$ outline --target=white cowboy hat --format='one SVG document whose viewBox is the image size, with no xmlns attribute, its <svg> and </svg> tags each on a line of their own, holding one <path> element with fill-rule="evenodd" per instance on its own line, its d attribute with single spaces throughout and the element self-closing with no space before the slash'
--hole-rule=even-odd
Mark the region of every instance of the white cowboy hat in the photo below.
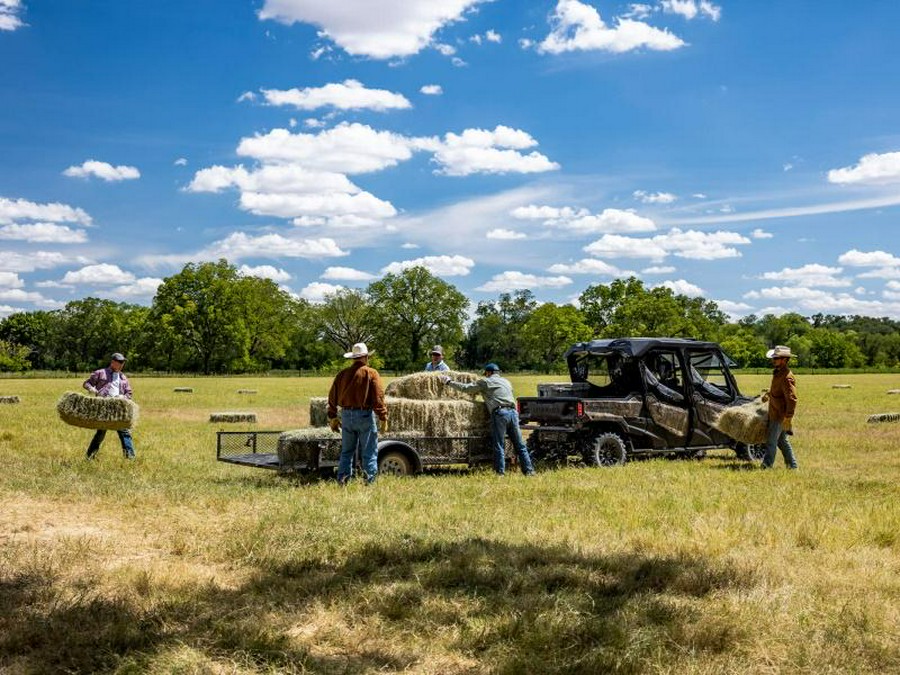
<svg viewBox="0 0 900 675">
<path fill-rule="evenodd" d="M 353 345 L 351 351 L 344 354 L 344 358 L 354 359 L 369 355 L 369 353 L 366 344 L 361 342 Z"/>
<path fill-rule="evenodd" d="M 768 350 L 766 354 L 766 358 L 772 359 L 773 358 L 792 358 L 792 353 L 790 347 L 782 345 L 778 345 L 772 349 Z"/>
</svg>

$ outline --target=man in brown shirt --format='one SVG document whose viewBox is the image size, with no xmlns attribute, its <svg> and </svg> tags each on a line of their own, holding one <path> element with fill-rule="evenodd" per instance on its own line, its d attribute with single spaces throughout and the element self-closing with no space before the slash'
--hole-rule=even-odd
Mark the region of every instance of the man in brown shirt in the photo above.
<svg viewBox="0 0 900 675">
<path fill-rule="evenodd" d="M 771 383 L 767 394 L 768 406 L 768 435 L 766 452 L 762 462 L 762 468 L 770 468 L 774 465 L 777 449 L 781 449 L 787 467 L 791 469 L 798 468 L 791 443 L 788 437 L 792 432 L 792 420 L 798 398 L 797 398 L 795 378 L 788 365 L 792 354 L 789 346 L 779 345 L 767 352 L 766 356 L 771 359 L 774 369 Z"/>
<path fill-rule="evenodd" d="M 338 480 L 341 485 L 345 485 L 352 475 L 354 457 L 357 447 L 361 449 L 363 469 L 367 483 L 373 483 L 377 474 L 377 438 L 376 415 L 382 431 L 387 431 L 387 412 L 382 385 L 377 370 L 367 365 L 369 352 L 365 343 L 356 343 L 344 357 L 353 360 L 352 364 L 338 373 L 329 391 L 327 413 L 332 431 L 342 430 L 342 446 L 338 469 Z M 341 407 L 341 418 L 337 417 L 337 408 Z"/>
</svg>

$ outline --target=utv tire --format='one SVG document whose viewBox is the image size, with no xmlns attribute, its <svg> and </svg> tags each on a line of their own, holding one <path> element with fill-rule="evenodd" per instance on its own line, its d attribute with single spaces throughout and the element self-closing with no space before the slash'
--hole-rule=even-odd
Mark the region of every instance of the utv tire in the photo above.
<svg viewBox="0 0 900 675">
<path fill-rule="evenodd" d="M 606 432 L 597 436 L 594 440 L 591 448 L 585 457 L 585 461 L 588 465 L 601 467 L 621 465 L 625 463 L 627 452 L 625 442 L 619 435 L 613 432 Z"/>
<path fill-rule="evenodd" d="M 735 451 L 738 458 L 745 461 L 760 461 L 764 458 L 766 450 L 766 444 L 752 444 L 738 443 L 735 447 Z"/>
<path fill-rule="evenodd" d="M 398 476 L 410 476 L 414 474 L 413 464 L 409 458 L 402 452 L 396 450 L 392 450 L 385 453 L 380 459 L 378 465 L 378 470 L 380 474 Z"/>
</svg>

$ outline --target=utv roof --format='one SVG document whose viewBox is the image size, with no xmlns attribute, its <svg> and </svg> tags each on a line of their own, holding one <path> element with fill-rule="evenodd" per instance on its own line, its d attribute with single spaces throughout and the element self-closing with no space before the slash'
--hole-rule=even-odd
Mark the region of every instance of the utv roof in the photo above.
<svg viewBox="0 0 900 675">
<path fill-rule="evenodd" d="M 640 337 L 624 338 L 593 340 L 575 344 L 566 351 L 565 358 L 575 355 L 595 354 L 600 355 L 608 354 L 617 352 L 629 357 L 640 357 L 651 349 L 662 348 L 676 349 L 689 348 L 712 349 L 720 350 L 720 346 L 713 342 L 682 338 Z"/>
</svg>

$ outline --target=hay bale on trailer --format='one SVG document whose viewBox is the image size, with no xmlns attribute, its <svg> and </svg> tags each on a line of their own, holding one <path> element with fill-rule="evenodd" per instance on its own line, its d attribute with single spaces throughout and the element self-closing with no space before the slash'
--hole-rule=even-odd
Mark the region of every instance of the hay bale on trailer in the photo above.
<svg viewBox="0 0 900 675">
<path fill-rule="evenodd" d="M 172 392 L 179 393 L 193 393 L 193 390 L 194 391 L 192 387 L 175 387 Z"/>
<path fill-rule="evenodd" d="M 311 427 L 328 427 L 327 408 L 327 397 L 312 397 L 310 400 L 309 410 L 310 424 Z"/>
<path fill-rule="evenodd" d="M 752 401 L 742 405 L 725 408 L 714 421 L 713 426 L 726 435 L 738 441 L 749 444 L 761 444 L 766 442 L 767 438 L 768 416 L 768 404 L 760 401 Z"/>
<path fill-rule="evenodd" d="M 470 384 L 480 379 L 480 376 L 471 373 L 459 371 L 441 371 L 427 372 L 423 371 L 400 377 L 393 380 L 385 387 L 385 395 L 390 397 L 419 400 L 446 400 L 450 399 L 463 400 L 473 400 L 473 396 L 445 385 L 442 380 L 442 376 L 450 376 L 454 381 Z"/>
<path fill-rule="evenodd" d="M 874 414 L 869 416 L 867 420 L 868 423 L 895 422 L 900 421 L 900 413 L 882 413 L 878 414 Z"/>
<path fill-rule="evenodd" d="M 137 421 L 139 408 L 132 400 L 122 397 L 98 397 L 88 396 L 75 392 L 65 392 L 57 403 L 57 412 L 61 420 L 66 423 L 78 427 L 91 429 L 120 430 L 131 428 Z"/>
<path fill-rule="evenodd" d="M 6 396 L 0 396 L 0 404 L 4 404 L 11 405 L 20 403 L 20 398 L 16 395 L 10 395 Z"/>
<path fill-rule="evenodd" d="M 331 439 L 338 440 L 342 437 L 340 432 L 333 432 L 327 428 L 302 428 L 282 433 L 278 438 L 277 453 L 280 463 L 288 463 L 310 460 L 310 451 L 315 445 L 317 441 Z"/>
<path fill-rule="evenodd" d="M 239 423 L 244 422 L 257 423 L 257 418 L 256 413 L 250 412 L 220 412 L 218 413 L 211 413 L 209 420 L 211 422 L 224 423 Z"/>
<path fill-rule="evenodd" d="M 400 432 L 419 432 L 426 436 L 436 437 L 453 436 L 485 435 L 489 433 L 489 418 L 486 407 L 483 402 L 470 400 L 420 400 L 388 397 L 386 401 L 391 431 Z"/>
</svg>

